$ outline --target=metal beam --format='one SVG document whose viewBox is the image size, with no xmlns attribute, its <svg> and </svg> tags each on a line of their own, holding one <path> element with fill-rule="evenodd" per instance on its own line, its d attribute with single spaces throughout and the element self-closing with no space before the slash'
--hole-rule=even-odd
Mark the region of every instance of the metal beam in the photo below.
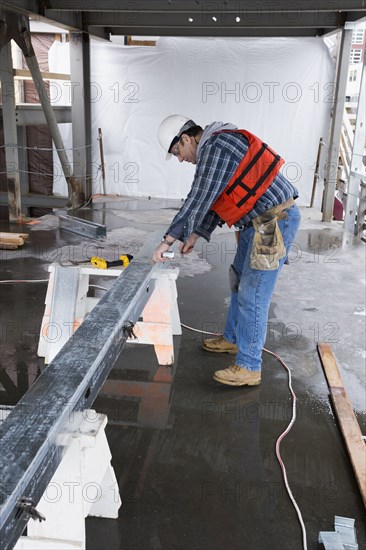
<svg viewBox="0 0 366 550">
<path fill-rule="evenodd" d="M 2 47 L 0 51 L 0 77 L 2 89 L 2 103 L 3 123 L 5 152 L 7 179 L 9 221 L 12 223 L 21 223 L 22 218 L 21 209 L 21 199 L 19 169 L 19 159 L 17 143 L 17 134 L 15 108 L 15 93 L 13 73 L 13 67 L 11 51 L 11 44 L 9 40 Z"/>
<path fill-rule="evenodd" d="M 3 8 L 29 15 L 33 13 L 35 17 L 70 29 L 97 34 L 107 40 L 112 27 L 114 34 L 129 34 L 169 36 L 307 36 L 322 35 L 340 27 L 347 21 L 357 20 L 365 16 L 365 5 L 363 0 L 336 0 L 332 2 L 316 2 L 309 0 L 290 2 L 283 0 L 272 2 L 266 0 L 248 3 L 233 0 L 219 1 L 176 0 L 169 2 L 165 0 L 142 0 L 138 3 L 115 0 L 105 0 L 99 3 L 91 3 L 87 0 L 48 0 L 46 4 L 29 0 L 16 0 L 12 1 L 2 0 Z"/>
<path fill-rule="evenodd" d="M 20 105 L 16 105 L 15 111 L 16 123 L 17 126 L 42 125 L 46 125 L 47 121 L 41 105 L 37 104 L 24 104 Z M 71 107 L 67 106 L 53 106 L 53 110 L 58 123 L 71 123 Z M 0 106 L 0 120 L 3 120 L 2 106 Z"/>
<path fill-rule="evenodd" d="M 330 222 L 333 216 L 334 198 L 338 172 L 341 130 L 345 104 L 347 80 L 353 30 L 349 30 L 343 29 L 341 37 L 340 47 L 338 57 L 335 94 L 332 110 L 332 117 L 329 141 L 329 145 L 324 182 L 325 183 L 324 192 L 322 221 L 326 222 Z"/>
<path fill-rule="evenodd" d="M 175 12 L 182 12 L 187 14 L 216 11 L 218 13 L 224 13 L 231 11 L 239 15 L 248 13 L 248 14 L 261 12 L 266 13 L 300 13 L 304 12 L 321 13 L 328 13 L 342 11 L 361 11 L 365 9 L 364 0 L 334 0 L 330 2 L 315 2 L 311 0 L 299 0 L 292 2 L 285 0 L 276 0 L 276 2 L 270 2 L 266 0 L 249 3 L 240 3 L 236 0 L 216 1 L 174 0 L 170 3 L 166 0 L 141 0 L 137 3 L 131 3 L 114 0 L 104 0 L 98 4 L 84 0 L 47 0 L 47 9 L 60 11 L 98 12 L 120 12 L 137 14 L 148 12 L 168 13 Z M 16 0 L 12 3 L 28 4 L 22 0 Z M 5 0 L 4 5 L 10 3 Z"/>
<path fill-rule="evenodd" d="M 186 12 L 178 12 L 173 10 L 169 13 L 158 13 L 151 10 L 139 11 L 133 16 L 129 13 L 118 11 L 114 12 L 97 12 L 85 13 L 83 19 L 85 26 L 119 27 L 132 28 L 136 27 L 157 28 L 171 27 L 172 32 L 177 28 L 196 29 L 208 29 L 215 34 L 216 28 L 237 29 L 244 31 L 248 28 L 261 28 L 270 30 L 276 28 L 334 28 L 342 26 L 347 15 L 341 12 L 323 13 L 311 13 L 307 12 L 291 13 L 286 12 L 274 13 L 265 13 L 260 11 L 252 14 L 238 15 L 238 11 L 220 11 L 212 9 L 206 11 L 202 10 L 196 14 L 190 14 Z"/>
<path fill-rule="evenodd" d="M 67 216 L 59 215 L 60 225 L 60 229 L 62 229 L 93 239 L 101 237 L 105 237 L 107 234 L 107 230 L 105 225 L 100 224 L 79 218 L 75 216 Z"/>
<path fill-rule="evenodd" d="M 110 41 L 110 32 L 109 28 L 99 27 L 95 27 L 89 26 L 88 29 L 88 34 L 90 34 L 93 38 L 100 39 L 104 41 Z"/>
<path fill-rule="evenodd" d="M 34 207 L 57 208 L 66 208 L 68 201 L 68 197 L 52 195 L 32 194 L 22 195 L 22 207 Z M 8 197 L 6 192 L 0 192 L 0 205 L 8 205 Z"/>
<path fill-rule="evenodd" d="M 334 26 L 331 29 L 314 27 L 304 28 L 300 29 L 291 27 L 275 28 L 271 29 L 250 27 L 245 28 L 222 26 L 215 26 L 215 28 L 201 27 L 191 28 L 185 26 L 172 28 L 168 26 L 164 27 L 160 25 L 156 27 L 151 26 L 147 27 L 135 26 L 130 25 L 125 27 L 109 27 L 110 35 L 114 35 L 155 36 L 212 37 L 300 37 L 298 36 L 306 37 L 321 36 L 329 31 L 335 30 Z"/>
<path fill-rule="evenodd" d="M 73 84 L 71 91 L 71 100 L 73 155 L 73 174 L 82 184 L 85 201 L 88 201 L 92 195 L 92 187 L 91 146 L 91 109 L 90 86 L 90 43 L 89 36 L 85 33 L 70 33 L 70 64 L 71 80 Z"/>
<path fill-rule="evenodd" d="M 19 506 L 21 499 L 27 498 L 37 504 L 62 458 L 65 442 L 82 420 L 82 411 L 90 408 L 120 353 L 128 336 L 125 326 L 129 322 L 136 323 L 156 285 L 155 275 L 161 266 L 152 266 L 151 261 L 144 259 L 138 263 L 134 261 L 123 271 L 111 288 L 86 318 L 82 324 L 27 392 L 0 427 L 1 454 L 0 459 L 1 483 L 0 496 L 0 538 L 2 550 L 10 550 L 21 534 L 29 518 Z M 71 327 L 60 327 L 61 331 Z M 62 434 L 62 445 L 59 439 Z"/>
</svg>

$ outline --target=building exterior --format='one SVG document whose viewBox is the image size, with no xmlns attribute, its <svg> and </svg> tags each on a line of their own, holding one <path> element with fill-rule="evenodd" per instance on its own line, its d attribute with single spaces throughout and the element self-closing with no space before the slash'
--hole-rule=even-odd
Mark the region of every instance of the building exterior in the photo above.
<svg viewBox="0 0 366 550">
<path fill-rule="evenodd" d="M 364 56 L 365 56 L 366 40 L 366 29 L 364 23 L 363 25 L 355 28 L 353 32 L 348 78 L 347 91 L 347 98 L 351 101 L 356 101 L 359 94 L 361 79 Z"/>
</svg>

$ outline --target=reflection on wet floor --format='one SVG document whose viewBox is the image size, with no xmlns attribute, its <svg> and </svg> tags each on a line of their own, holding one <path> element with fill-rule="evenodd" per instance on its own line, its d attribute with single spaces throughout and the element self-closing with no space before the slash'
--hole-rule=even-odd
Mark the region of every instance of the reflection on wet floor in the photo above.
<svg viewBox="0 0 366 550">
<path fill-rule="evenodd" d="M 212 379 L 213 372 L 230 364 L 232 356 L 213 355 L 201 349 L 203 335 L 184 329 L 182 337 L 174 337 L 174 365 L 160 367 L 152 346 L 129 345 L 122 351 L 94 405 L 95 409 L 109 416 L 107 434 L 123 503 L 118 520 L 87 518 L 87 550 L 224 550 L 291 550 L 301 547 L 301 533 L 295 512 L 285 490 L 274 451 L 275 441 L 288 424 L 292 412 L 286 372 L 274 357 L 263 355 L 263 384 L 252 388 L 233 388 L 221 386 Z M 312 221 L 303 224 L 291 254 L 290 265 L 284 267 L 271 306 L 266 347 L 280 354 L 290 366 L 297 399 L 297 418 L 294 428 L 281 446 L 289 481 L 302 512 L 307 529 L 309 550 L 318 548 L 317 535 L 320 530 L 332 530 L 334 514 L 355 518 L 360 549 L 366 542 L 363 505 L 347 453 L 329 402 L 328 390 L 316 350 L 316 341 L 331 336 L 349 395 L 355 406 L 361 427 L 365 434 L 364 369 L 360 350 L 364 349 L 364 297 L 360 279 L 365 245 L 339 228 Z M 47 284 L 0 285 L 0 296 L 2 304 L 0 390 L 1 403 L 14 405 L 44 368 L 43 359 L 36 357 Z M 233 256 L 233 234 L 220 232 L 209 245 L 198 249 L 197 263 L 204 259 L 211 269 L 192 272 L 192 277 L 178 277 L 178 302 L 182 322 L 200 330 L 223 331 L 230 291 L 226 275 Z M 54 228 L 31 232 L 26 251 L 2 255 L 2 279 L 39 279 L 48 277 L 47 267 L 59 250 L 79 245 L 79 236 Z M 179 201 L 146 201 L 115 201 L 96 205 L 84 216 L 111 229 L 148 230 L 144 223 L 144 212 L 162 208 L 170 210 L 179 207 Z M 114 213 L 136 212 L 135 222 Z"/>
<path fill-rule="evenodd" d="M 101 410 L 108 415 L 109 425 L 126 425 L 162 429 L 171 427 L 173 420 L 171 415 L 172 392 L 176 366 L 178 361 L 180 338 L 175 336 L 174 356 L 175 360 L 174 365 L 166 366 L 158 365 L 156 356 L 152 346 L 144 346 L 144 350 L 139 346 L 131 344 L 121 354 L 103 387 L 95 403 L 96 410 Z"/>
</svg>

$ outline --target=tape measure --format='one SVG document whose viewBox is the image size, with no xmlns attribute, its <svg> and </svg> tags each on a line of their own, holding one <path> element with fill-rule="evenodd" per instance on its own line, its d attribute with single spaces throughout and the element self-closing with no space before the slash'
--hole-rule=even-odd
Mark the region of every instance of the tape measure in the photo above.
<svg viewBox="0 0 366 550">
<path fill-rule="evenodd" d="M 95 256 L 91 258 L 91 262 L 93 266 L 102 269 L 106 269 L 112 267 L 120 266 L 127 267 L 133 258 L 133 256 L 129 254 L 125 254 L 127 255 L 121 255 L 119 259 L 120 260 L 112 261 L 108 261 L 102 258 Z"/>
</svg>

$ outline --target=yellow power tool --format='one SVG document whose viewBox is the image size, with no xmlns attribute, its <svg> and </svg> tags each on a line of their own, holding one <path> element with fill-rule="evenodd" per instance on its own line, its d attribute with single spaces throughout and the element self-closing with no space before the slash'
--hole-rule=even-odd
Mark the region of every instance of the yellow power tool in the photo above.
<svg viewBox="0 0 366 550">
<path fill-rule="evenodd" d="M 92 265 L 98 268 L 102 269 L 106 269 L 112 267 L 120 266 L 127 267 L 133 258 L 133 256 L 129 254 L 125 254 L 120 256 L 119 260 L 113 261 L 108 261 L 102 258 L 96 256 L 92 257 L 90 261 L 91 261 Z"/>
</svg>

